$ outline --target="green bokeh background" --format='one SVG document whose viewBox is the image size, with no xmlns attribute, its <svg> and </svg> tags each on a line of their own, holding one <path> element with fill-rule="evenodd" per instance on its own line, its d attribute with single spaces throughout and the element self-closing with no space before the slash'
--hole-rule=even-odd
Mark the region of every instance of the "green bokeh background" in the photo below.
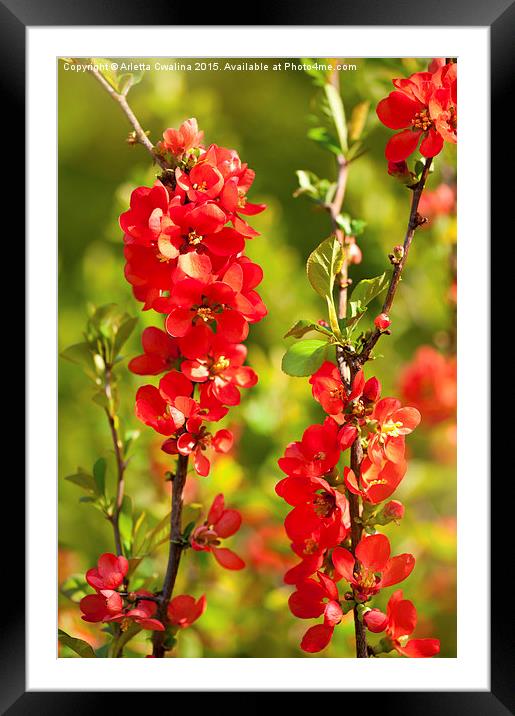
<svg viewBox="0 0 515 716">
<path fill-rule="evenodd" d="M 320 97 L 305 72 L 149 72 L 128 94 L 133 110 L 155 143 L 165 127 L 177 127 L 185 118 L 196 117 L 207 141 L 234 148 L 257 173 L 249 200 L 268 204 L 268 210 L 250 220 L 262 235 L 248 243 L 248 255 L 264 267 L 264 280 L 260 290 L 270 314 L 252 329 L 248 340 L 249 362 L 259 373 L 259 383 L 229 415 L 241 436 L 233 455 L 217 460 L 208 479 L 190 477 L 189 500 L 208 506 L 218 491 L 244 515 L 244 528 L 228 543 L 248 561 L 248 569 L 235 574 L 221 569 L 208 554 L 186 552 L 175 593 L 207 594 L 208 609 L 200 621 L 181 633 L 175 657 L 309 657 L 299 649 L 300 637 L 312 622 L 295 619 L 286 607 L 291 588 L 282 584 L 282 575 L 290 557 L 288 542 L 280 526 L 288 508 L 275 494 L 274 487 L 281 475 L 276 463 L 288 442 L 299 438 L 307 425 L 324 419 L 320 406 L 312 400 L 308 381 L 283 375 L 279 365 L 287 343 L 282 336 L 297 318 L 323 318 L 324 305 L 306 281 L 304 266 L 308 254 L 330 231 L 328 216 L 302 198 L 293 199 L 297 168 L 334 178 L 334 158 L 305 136 Z M 160 315 L 141 312 L 123 275 L 122 235 L 117 220 L 135 186 L 152 183 L 156 174 L 143 147 L 127 145 L 127 119 L 91 75 L 68 71 L 58 64 L 59 125 L 59 350 L 81 340 L 88 305 L 115 302 L 140 321 L 124 352 L 129 358 L 141 352 L 139 337 L 144 326 L 162 324 Z M 456 474 L 452 451 L 443 434 L 422 424 L 409 440 L 410 468 L 395 496 L 406 504 L 406 516 L 401 525 L 385 527 L 395 553 L 411 550 L 417 559 L 416 569 L 402 587 L 419 609 L 418 635 L 439 637 L 442 657 L 456 656 Z M 59 492 L 60 580 L 93 566 L 100 552 L 114 551 L 110 526 L 93 507 L 78 503 L 79 489 L 63 479 L 81 466 L 89 470 L 99 456 L 108 458 L 110 485 L 114 483 L 114 462 L 105 415 L 91 400 L 92 387 L 76 365 L 59 360 Z M 453 307 L 447 299 L 451 276 L 449 264 L 455 232 L 455 218 L 442 217 L 417 234 L 405 276 L 392 311 L 393 335 L 380 343 L 384 356 L 370 367 L 383 383 L 383 395 L 394 395 L 398 374 L 419 345 L 437 345 L 444 353 L 450 349 L 455 328 Z M 387 267 L 387 253 L 402 240 L 409 207 L 409 192 L 387 175 L 383 151 L 391 132 L 380 124 L 372 108 L 367 124 L 367 153 L 351 166 L 345 208 L 353 217 L 365 219 L 368 226 L 359 241 L 364 262 L 351 268 L 352 280 L 378 275 Z M 162 476 L 168 457 L 159 451 L 160 442 L 151 429 L 139 424 L 132 408 L 137 387 L 155 379 L 130 375 L 124 366 L 119 370 L 122 398 L 120 414 L 125 429 L 142 428 L 128 471 L 127 490 L 152 526 L 167 513 L 169 500 Z M 427 60 L 357 59 L 357 70 L 339 75 L 346 109 L 365 99 L 373 106 L 392 89 L 390 80 L 427 67 Z M 60 626 L 98 646 L 103 642 L 100 627 L 82 623 L 78 607 L 60 594 Z M 317 657 L 353 656 L 353 629 L 350 616 L 336 630 L 332 645 Z M 446 146 L 429 181 L 431 188 L 455 178 L 455 148 Z M 164 570 L 166 554 L 164 548 L 142 563 L 137 574 L 157 583 Z M 149 654 L 145 633 L 134 641 L 126 656 Z M 383 608 L 393 589 L 389 589 L 375 603 Z M 75 656 L 64 647 L 61 656 Z"/>
</svg>

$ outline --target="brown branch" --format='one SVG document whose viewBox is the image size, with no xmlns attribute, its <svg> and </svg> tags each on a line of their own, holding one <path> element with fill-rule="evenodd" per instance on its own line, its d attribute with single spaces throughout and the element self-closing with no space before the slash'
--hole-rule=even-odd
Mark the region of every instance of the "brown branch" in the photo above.
<svg viewBox="0 0 515 716">
<path fill-rule="evenodd" d="M 133 128 L 137 141 L 146 148 L 151 155 L 154 161 L 164 170 L 170 169 L 168 162 L 157 154 L 154 146 L 141 126 L 137 118 L 128 103 L 124 94 L 117 92 L 99 71 L 92 65 L 88 70 L 97 80 L 112 98 L 113 100 L 117 102 L 126 116 Z"/>
<path fill-rule="evenodd" d="M 160 597 L 160 604 L 156 617 L 166 625 L 167 621 L 167 608 L 172 596 L 184 545 L 182 541 L 182 527 L 181 522 L 183 503 L 183 491 L 186 480 L 188 465 L 188 456 L 179 455 L 177 461 L 177 469 L 172 481 L 172 490 L 170 524 L 169 553 L 167 568 Z M 153 636 L 153 657 L 163 658 L 166 650 L 164 645 L 165 633 L 156 631 Z"/>
<path fill-rule="evenodd" d="M 426 183 L 432 161 L 432 158 L 427 158 L 419 181 L 413 190 L 409 219 L 403 243 L 403 253 L 402 258 L 395 263 L 385 299 L 382 307 L 381 312 L 388 314 L 392 306 L 408 256 L 409 252 L 416 229 L 425 222 L 418 212 L 419 202 Z M 369 360 L 371 352 L 381 336 L 383 332 L 376 328 L 372 334 L 364 344 L 362 349 L 357 357 L 359 364 L 363 365 Z"/>
</svg>

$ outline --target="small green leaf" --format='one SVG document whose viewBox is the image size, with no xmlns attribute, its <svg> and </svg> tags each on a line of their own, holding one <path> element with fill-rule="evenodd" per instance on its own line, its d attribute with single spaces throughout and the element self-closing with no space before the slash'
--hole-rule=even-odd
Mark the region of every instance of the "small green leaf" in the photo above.
<svg viewBox="0 0 515 716">
<path fill-rule="evenodd" d="M 97 489 L 97 493 L 102 497 L 105 493 L 105 477 L 107 464 L 105 458 L 99 458 L 95 463 L 93 467 L 93 475 L 96 483 Z"/>
<path fill-rule="evenodd" d="M 353 290 L 351 296 L 351 301 L 358 302 L 363 308 L 387 287 L 390 277 L 390 272 L 384 272 L 383 274 L 377 277 L 360 281 Z"/>
<path fill-rule="evenodd" d="M 316 331 L 329 337 L 333 335 L 328 329 L 315 322 L 303 319 L 301 319 L 294 324 L 284 336 L 284 338 L 290 337 L 301 338 L 307 333 L 312 331 Z"/>
<path fill-rule="evenodd" d="M 323 146 L 327 150 L 332 152 L 337 155 L 341 153 L 341 148 L 336 138 L 324 127 L 315 127 L 308 130 L 307 135 L 309 138 Z"/>
<path fill-rule="evenodd" d="M 94 651 L 90 644 L 83 640 L 78 638 L 74 638 L 62 630 L 58 628 L 58 639 L 61 644 L 65 645 L 71 649 L 81 657 L 84 658 L 95 658 L 96 656 Z"/>
<path fill-rule="evenodd" d="M 93 494 L 97 494 L 97 484 L 93 476 L 87 473 L 80 468 L 78 468 L 78 473 L 65 477 L 65 480 L 69 481 L 87 491 Z"/>
<path fill-rule="evenodd" d="M 60 356 L 64 359 L 80 366 L 88 377 L 95 381 L 96 375 L 93 352 L 88 342 L 82 342 L 70 346 L 61 352 Z"/>
<path fill-rule="evenodd" d="M 115 332 L 114 349 L 114 355 L 117 356 L 121 349 L 130 336 L 134 329 L 137 323 L 138 319 L 135 317 L 128 319 L 120 325 Z"/>
<path fill-rule="evenodd" d="M 343 103 L 340 95 L 337 89 L 331 84 L 329 83 L 324 86 L 326 96 L 328 101 L 334 123 L 336 129 L 341 151 L 344 155 L 348 149 L 347 128 Z"/>
<path fill-rule="evenodd" d="M 132 556 L 132 546 L 133 524 L 134 517 L 133 512 L 132 500 L 128 495 L 124 495 L 123 501 L 119 516 L 119 528 L 123 546 L 128 557 Z"/>
<path fill-rule="evenodd" d="M 291 376 L 302 377 L 312 375 L 322 364 L 327 356 L 329 345 L 327 341 L 313 339 L 309 339 L 292 344 L 283 357 L 282 364 L 282 371 Z"/>
</svg>

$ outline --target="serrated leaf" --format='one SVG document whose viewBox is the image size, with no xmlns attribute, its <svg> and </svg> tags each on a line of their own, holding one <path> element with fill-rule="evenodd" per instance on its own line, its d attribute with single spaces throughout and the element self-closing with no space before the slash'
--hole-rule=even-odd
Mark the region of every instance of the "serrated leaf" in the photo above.
<svg viewBox="0 0 515 716">
<path fill-rule="evenodd" d="M 348 151 L 347 128 L 345 114 L 343 103 L 340 95 L 338 91 L 333 85 L 328 83 L 324 87 L 334 124 L 336 129 L 340 147 L 343 154 L 344 154 Z"/>
<path fill-rule="evenodd" d="M 283 357 L 282 364 L 282 369 L 287 375 L 298 377 L 303 377 L 311 375 L 322 365 L 327 356 L 329 345 L 327 341 L 313 339 L 309 339 L 292 344 Z"/>
<path fill-rule="evenodd" d="M 71 649 L 81 657 L 84 658 L 96 658 L 96 654 L 90 644 L 83 640 L 78 638 L 74 638 L 62 630 L 58 628 L 58 639 L 61 644 L 65 645 Z"/>
<path fill-rule="evenodd" d="M 360 138 L 365 126 L 370 106 L 370 102 L 367 100 L 357 104 L 352 110 L 348 128 L 349 130 L 349 137 L 352 141 L 356 141 Z"/>
<path fill-rule="evenodd" d="M 290 337 L 301 338 L 307 333 L 312 331 L 316 331 L 329 337 L 333 335 L 328 329 L 315 322 L 303 319 L 301 319 L 294 324 L 284 336 L 284 338 Z"/>
</svg>

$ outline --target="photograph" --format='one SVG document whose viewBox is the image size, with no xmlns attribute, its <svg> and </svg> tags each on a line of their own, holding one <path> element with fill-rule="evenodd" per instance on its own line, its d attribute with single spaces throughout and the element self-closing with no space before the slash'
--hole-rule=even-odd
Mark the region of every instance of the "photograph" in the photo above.
<svg viewBox="0 0 515 716">
<path fill-rule="evenodd" d="M 457 659 L 457 300 L 458 292 L 457 57 L 111 57 L 56 57 L 57 90 L 58 560 L 57 658 Z"/>
</svg>

